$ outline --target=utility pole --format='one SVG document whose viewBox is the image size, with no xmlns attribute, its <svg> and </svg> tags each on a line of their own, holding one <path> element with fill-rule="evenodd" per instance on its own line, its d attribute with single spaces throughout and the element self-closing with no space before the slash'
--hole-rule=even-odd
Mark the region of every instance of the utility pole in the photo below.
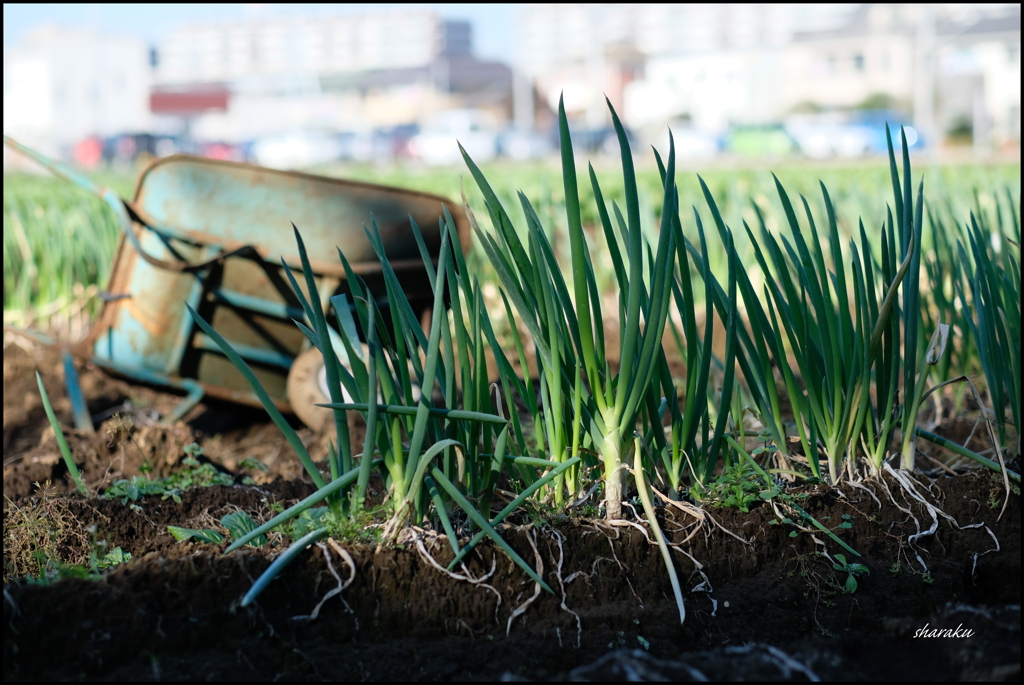
<svg viewBox="0 0 1024 685">
<path fill-rule="evenodd" d="M 934 122 L 935 92 L 934 94 L 935 72 L 934 56 L 936 27 L 935 6 L 931 3 L 918 5 L 918 18 L 915 39 L 915 66 L 913 114 L 914 126 L 926 142 L 927 146 L 923 148 L 927 154 L 933 154 L 939 143 L 939 139 Z"/>
<path fill-rule="evenodd" d="M 522 60 L 519 60 L 513 72 L 513 118 L 514 128 L 518 131 L 533 131 L 535 126 L 534 117 L 534 105 L 532 79 L 528 76 L 523 67 Z"/>
<path fill-rule="evenodd" d="M 533 93 L 533 80 L 528 68 L 528 57 L 520 41 L 516 41 L 518 46 L 514 57 L 513 80 L 513 123 L 515 131 L 527 131 L 532 132 L 535 128 L 534 112 L 535 108 Z M 516 28 L 518 31 L 521 19 L 517 16 Z"/>
<path fill-rule="evenodd" d="M 606 120 L 606 107 L 604 102 L 605 68 L 604 11 L 604 7 L 599 5 L 590 8 L 591 37 L 590 48 L 587 53 L 586 64 L 588 73 L 587 77 L 590 84 L 590 95 L 586 112 L 587 127 L 593 130 L 603 127 Z"/>
<path fill-rule="evenodd" d="M 972 95 L 972 129 L 973 149 L 976 158 L 988 158 L 992 153 L 988 116 L 985 100 L 985 92 L 986 86 L 984 75 L 979 78 L 979 82 Z"/>
</svg>

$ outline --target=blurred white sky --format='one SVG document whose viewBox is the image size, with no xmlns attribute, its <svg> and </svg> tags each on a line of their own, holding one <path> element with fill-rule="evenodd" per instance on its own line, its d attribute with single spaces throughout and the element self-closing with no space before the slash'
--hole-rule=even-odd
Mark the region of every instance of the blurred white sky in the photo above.
<svg viewBox="0 0 1024 685">
<path fill-rule="evenodd" d="M 474 54 L 480 59 L 510 62 L 513 56 L 515 36 L 513 32 L 515 4 L 477 4 L 437 3 L 415 5 L 391 4 L 250 4 L 242 5 L 222 3 L 198 4 L 4 4 L 3 8 L 3 40 L 5 49 L 17 44 L 29 31 L 42 24 L 53 23 L 69 26 L 89 26 L 105 32 L 139 36 L 154 44 L 167 32 L 183 23 L 264 15 L 332 14 L 371 11 L 386 7 L 431 7 L 447 19 L 462 19 L 472 22 Z"/>
</svg>

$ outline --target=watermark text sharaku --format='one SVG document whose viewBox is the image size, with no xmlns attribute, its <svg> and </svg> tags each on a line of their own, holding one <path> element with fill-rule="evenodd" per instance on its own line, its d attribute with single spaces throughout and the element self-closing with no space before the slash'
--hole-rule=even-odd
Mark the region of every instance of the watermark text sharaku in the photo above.
<svg viewBox="0 0 1024 685">
<path fill-rule="evenodd" d="M 969 638 L 973 636 L 973 630 L 968 628 L 963 628 L 962 624 L 959 624 L 956 629 L 947 629 L 929 628 L 929 624 L 926 623 L 924 627 L 917 630 L 914 635 L 914 638 Z"/>
</svg>

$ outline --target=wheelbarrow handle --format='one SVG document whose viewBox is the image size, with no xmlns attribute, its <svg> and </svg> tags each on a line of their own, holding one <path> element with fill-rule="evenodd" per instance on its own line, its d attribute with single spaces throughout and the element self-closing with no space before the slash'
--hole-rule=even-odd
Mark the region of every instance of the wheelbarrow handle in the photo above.
<svg viewBox="0 0 1024 685">
<path fill-rule="evenodd" d="M 146 222 L 140 216 L 140 212 L 129 202 L 120 198 L 114 190 L 103 187 L 69 166 L 46 156 L 22 144 L 5 134 L 3 138 L 5 144 L 37 162 L 59 177 L 72 183 L 102 199 L 111 207 L 117 217 L 123 232 L 138 254 L 147 262 L 155 267 L 178 272 L 193 272 L 202 270 L 214 263 L 219 262 L 229 255 L 220 255 L 212 260 L 201 264 L 191 264 L 182 260 L 167 261 L 152 256 L 144 251 L 132 225 L 134 220 L 146 226 Z M 230 253 L 251 250 L 248 246 Z"/>
</svg>

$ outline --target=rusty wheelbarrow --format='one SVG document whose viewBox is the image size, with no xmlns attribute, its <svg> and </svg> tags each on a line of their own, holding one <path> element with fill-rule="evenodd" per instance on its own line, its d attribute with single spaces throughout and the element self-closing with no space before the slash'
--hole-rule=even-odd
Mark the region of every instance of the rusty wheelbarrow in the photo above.
<svg viewBox="0 0 1024 685">
<path fill-rule="evenodd" d="M 388 308 L 382 269 L 363 228 L 374 217 L 389 259 L 415 312 L 428 315 L 432 289 L 412 231 L 410 217 L 416 222 L 435 261 L 441 245 L 439 222 L 445 206 L 451 214 L 465 250 L 471 236 L 463 209 L 445 197 L 396 188 L 181 155 L 158 159 L 148 165 L 138 179 L 133 200 L 126 201 L 76 171 L 4 136 L 4 142 L 66 179 L 104 199 L 119 217 L 123 231 L 114 259 L 101 313 L 86 339 L 69 351 L 115 373 L 138 381 L 186 391 L 189 395 L 164 421 L 179 420 L 206 395 L 232 402 L 260 406 L 245 379 L 210 338 L 198 330 L 183 304 L 190 303 L 248 363 L 278 407 L 315 426 L 326 410 L 313 406 L 327 395 L 319 371 L 323 360 L 291 320 L 305 320 L 302 309 L 291 289 L 281 261 L 303 282 L 292 223 L 300 230 L 316 276 L 319 296 L 326 312 L 330 296 L 350 293 L 336 249 L 342 250 L 354 271 L 364 279 L 380 310 Z M 66 358 L 72 404 L 76 403 L 72 366 Z M 79 396 L 75 423 L 85 407 Z"/>
</svg>

